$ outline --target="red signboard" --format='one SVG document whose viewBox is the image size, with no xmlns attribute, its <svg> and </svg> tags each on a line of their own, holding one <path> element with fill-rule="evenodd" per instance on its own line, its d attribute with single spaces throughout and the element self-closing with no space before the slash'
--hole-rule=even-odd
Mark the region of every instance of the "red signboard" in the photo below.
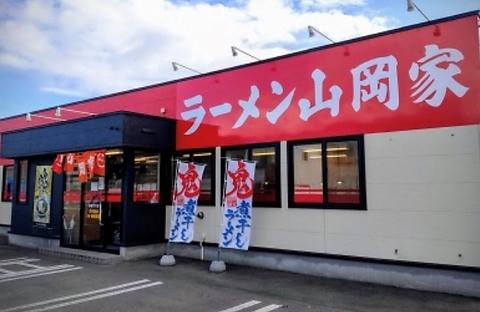
<svg viewBox="0 0 480 312">
<path fill-rule="evenodd" d="M 200 76 L 196 78 L 167 83 L 72 104 L 70 109 L 100 114 L 115 111 L 128 111 L 177 119 L 177 149 L 183 149 L 324 137 L 473 124 L 480 124 L 480 68 L 478 18 L 474 13 L 463 17 L 447 20 L 438 24 L 411 28 L 315 50 L 303 52 L 238 68 Z M 23 116 L 0 120 L 0 132 L 49 124 L 55 121 L 38 118 L 33 114 L 30 122 Z M 64 111 L 61 118 L 68 120 L 85 117 L 73 112 Z M 55 118 L 55 108 L 36 113 Z M 0 158 L 0 164 L 11 163 Z"/>
<path fill-rule="evenodd" d="M 197 147 L 232 145 L 260 142 L 338 136 L 356 134 L 471 124 L 480 123 L 480 102 L 478 82 L 480 78 L 478 29 L 476 16 L 389 34 L 315 51 L 294 55 L 284 58 L 178 83 L 177 88 L 177 119 L 185 122 L 179 122 L 177 129 L 177 147 L 181 149 Z"/>
</svg>

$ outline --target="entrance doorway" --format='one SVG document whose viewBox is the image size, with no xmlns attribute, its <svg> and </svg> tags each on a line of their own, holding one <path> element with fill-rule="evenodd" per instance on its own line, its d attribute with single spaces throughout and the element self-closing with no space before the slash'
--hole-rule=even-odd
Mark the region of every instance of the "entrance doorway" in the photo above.
<svg viewBox="0 0 480 312">
<path fill-rule="evenodd" d="M 120 150 L 109 150 L 106 154 L 106 172 L 105 177 L 94 177 L 85 183 L 80 183 L 79 179 L 78 172 L 66 173 L 65 178 L 63 225 L 62 237 L 61 241 L 63 246 L 73 247 L 118 253 L 120 244 L 122 216 L 122 193 L 123 161 L 123 152 Z"/>
</svg>

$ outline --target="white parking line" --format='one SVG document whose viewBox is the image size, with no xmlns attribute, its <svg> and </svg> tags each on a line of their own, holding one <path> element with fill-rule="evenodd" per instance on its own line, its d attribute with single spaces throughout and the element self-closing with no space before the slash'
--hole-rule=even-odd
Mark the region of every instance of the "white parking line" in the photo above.
<svg viewBox="0 0 480 312">
<path fill-rule="evenodd" d="M 259 304 L 263 302 L 256 300 L 252 300 L 242 304 L 232 307 L 218 312 L 237 312 Z M 283 305 L 273 304 L 261 308 L 253 311 L 251 312 L 267 312 L 275 310 L 283 307 Z"/>
<path fill-rule="evenodd" d="M 27 262 L 41 261 L 39 260 L 41 259 L 33 258 L 29 258 L 24 257 L 20 258 L 6 259 L 0 260 L 0 266 L 3 266 L 16 264 L 21 265 Z"/>
<path fill-rule="evenodd" d="M 14 271 L 3 269 L 0 267 L 0 273 L 6 274 L 10 274 L 15 272 Z M 0 276 L 2 276 L 1 274 Z"/>
<path fill-rule="evenodd" d="M 274 304 L 268 306 L 252 311 L 253 312 L 267 312 L 275 310 L 282 307 L 282 305 Z"/>
<path fill-rule="evenodd" d="M 29 258 L 25 257 L 18 257 L 18 258 L 2 259 L 0 259 L 0 265 L 4 262 L 19 261 L 24 260 Z"/>
<path fill-rule="evenodd" d="M 261 303 L 261 301 L 253 300 L 252 301 L 246 302 L 242 304 L 224 310 L 218 312 L 235 312 L 240 311 L 247 308 Z"/>
<path fill-rule="evenodd" d="M 0 282 L 4 279 L 20 276 L 34 274 L 44 272 L 70 268 L 74 267 L 74 265 L 63 264 L 65 265 L 60 265 L 45 267 L 34 269 L 20 271 L 7 273 L 7 274 L 0 275 Z"/>
<path fill-rule="evenodd" d="M 67 272 L 81 269 L 84 267 L 71 267 L 73 268 L 62 269 L 44 272 L 34 274 L 19 276 L 14 277 L 6 279 L 0 279 L 0 283 L 12 281 L 17 280 L 30 278 L 37 277 L 41 276 L 54 274 Z"/>
<path fill-rule="evenodd" d="M 100 299 L 113 296 L 119 295 L 125 293 L 134 291 L 159 285 L 164 284 L 161 282 L 154 282 L 145 284 L 134 287 L 119 290 L 85 298 L 80 299 L 66 302 L 41 308 L 30 310 L 24 312 L 39 312 L 51 310 L 64 307 L 78 304 L 86 302 Z"/>
<path fill-rule="evenodd" d="M 25 261 L 26 262 L 23 262 L 19 265 L 32 268 L 42 268 L 42 266 L 33 264 Z"/>
<path fill-rule="evenodd" d="M 44 266 L 32 264 L 31 262 L 40 261 L 40 259 L 34 258 L 22 257 L 18 257 L 20 258 L 4 259 L 0 260 L 0 283 L 22 279 L 30 278 L 47 275 L 66 272 L 80 269 L 83 267 L 79 267 L 72 265 L 67 264 L 48 266 Z M 21 270 L 13 270 L 9 268 L 4 268 L 13 265 L 25 268 Z"/>
<path fill-rule="evenodd" d="M 128 283 L 118 285 L 87 292 L 72 295 L 51 299 L 38 302 L 34 303 L 17 306 L 5 309 L 0 311 L 1 312 L 11 312 L 40 306 L 59 302 L 68 300 L 87 296 L 110 291 L 118 289 L 136 285 L 149 282 L 151 280 L 145 279 L 140 280 Z"/>
</svg>

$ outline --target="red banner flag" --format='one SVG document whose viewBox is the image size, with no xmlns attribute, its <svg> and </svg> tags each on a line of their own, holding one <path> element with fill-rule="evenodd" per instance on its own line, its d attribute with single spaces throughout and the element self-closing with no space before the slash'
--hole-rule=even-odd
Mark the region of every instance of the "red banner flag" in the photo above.
<svg viewBox="0 0 480 312">
<path fill-rule="evenodd" d="M 96 152 L 94 151 L 88 151 L 83 153 L 84 157 L 83 158 L 85 162 L 86 167 L 86 171 L 88 179 L 91 179 L 94 175 L 94 169 L 96 161 Z"/>
<path fill-rule="evenodd" d="M 58 154 L 52 165 L 52 171 L 58 174 L 61 174 L 63 171 L 63 163 L 65 158 L 65 154 Z"/>
<path fill-rule="evenodd" d="M 60 174 L 64 171 L 68 173 L 72 173 L 77 165 L 80 183 L 86 182 L 95 176 L 105 176 L 105 150 L 97 150 L 95 151 L 87 151 L 80 153 L 57 154 L 56 158 L 52 164 L 52 171 L 58 174 Z"/>
<path fill-rule="evenodd" d="M 95 159 L 95 163 L 93 169 L 93 173 L 98 176 L 105 176 L 105 151 L 97 151 Z"/>
<path fill-rule="evenodd" d="M 74 171 L 75 159 L 75 154 L 73 153 L 68 153 L 67 155 L 66 153 L 66 158 L 64 163 L 63 168 L 65 172 L 69 173 Z"/>
<path fill-rule="evenodd" d="M 89 155 L 86 153 L 77 153 L 79 154 L 75 155 L 75 160 L 77 164 L 78 168 L 79 179 L 80 183 L 84 183 L 88 181 L 88 175 L 87 160 Z"/>
</svg>

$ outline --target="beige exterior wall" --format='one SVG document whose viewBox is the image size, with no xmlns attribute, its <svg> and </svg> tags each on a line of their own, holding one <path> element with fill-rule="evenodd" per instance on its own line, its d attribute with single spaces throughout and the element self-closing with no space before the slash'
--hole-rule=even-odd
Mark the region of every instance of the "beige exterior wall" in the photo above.
<svg viewBox="0 0 480 312">
<path fill-rule="evenodd" d="M 11 223 L 11 203 L 9 202 L 2 202 L 1 199 L 1 193 L 0 196 L 0 225 L 10 225 Z M 0 166 L 0 192 L 4 190 L 2 190 L 3 184 L 3 166 Z"/>
<path fill-rule="evenodd" d="M 281 142 L 281 188 L 282 208 L 254 208 L 251 246 L 353 256 L 431 263 L 480 267 L 480 125 L 416 130 L 365 135 L 365 147 L 367 202 L 367 211 L 308 209 L 288 208 L 286 142 Z M 221 214 L 219 208 L 199 206 L 199 210 L 205 213 L 205 219 L 196 221 L 195 240 L 218 241 Z M 216 172 L 217 207 L 220 200 L 220 151 L 217 147 Z M 168 208 L 167 221 L 171 215 Z"/>
</svg>

